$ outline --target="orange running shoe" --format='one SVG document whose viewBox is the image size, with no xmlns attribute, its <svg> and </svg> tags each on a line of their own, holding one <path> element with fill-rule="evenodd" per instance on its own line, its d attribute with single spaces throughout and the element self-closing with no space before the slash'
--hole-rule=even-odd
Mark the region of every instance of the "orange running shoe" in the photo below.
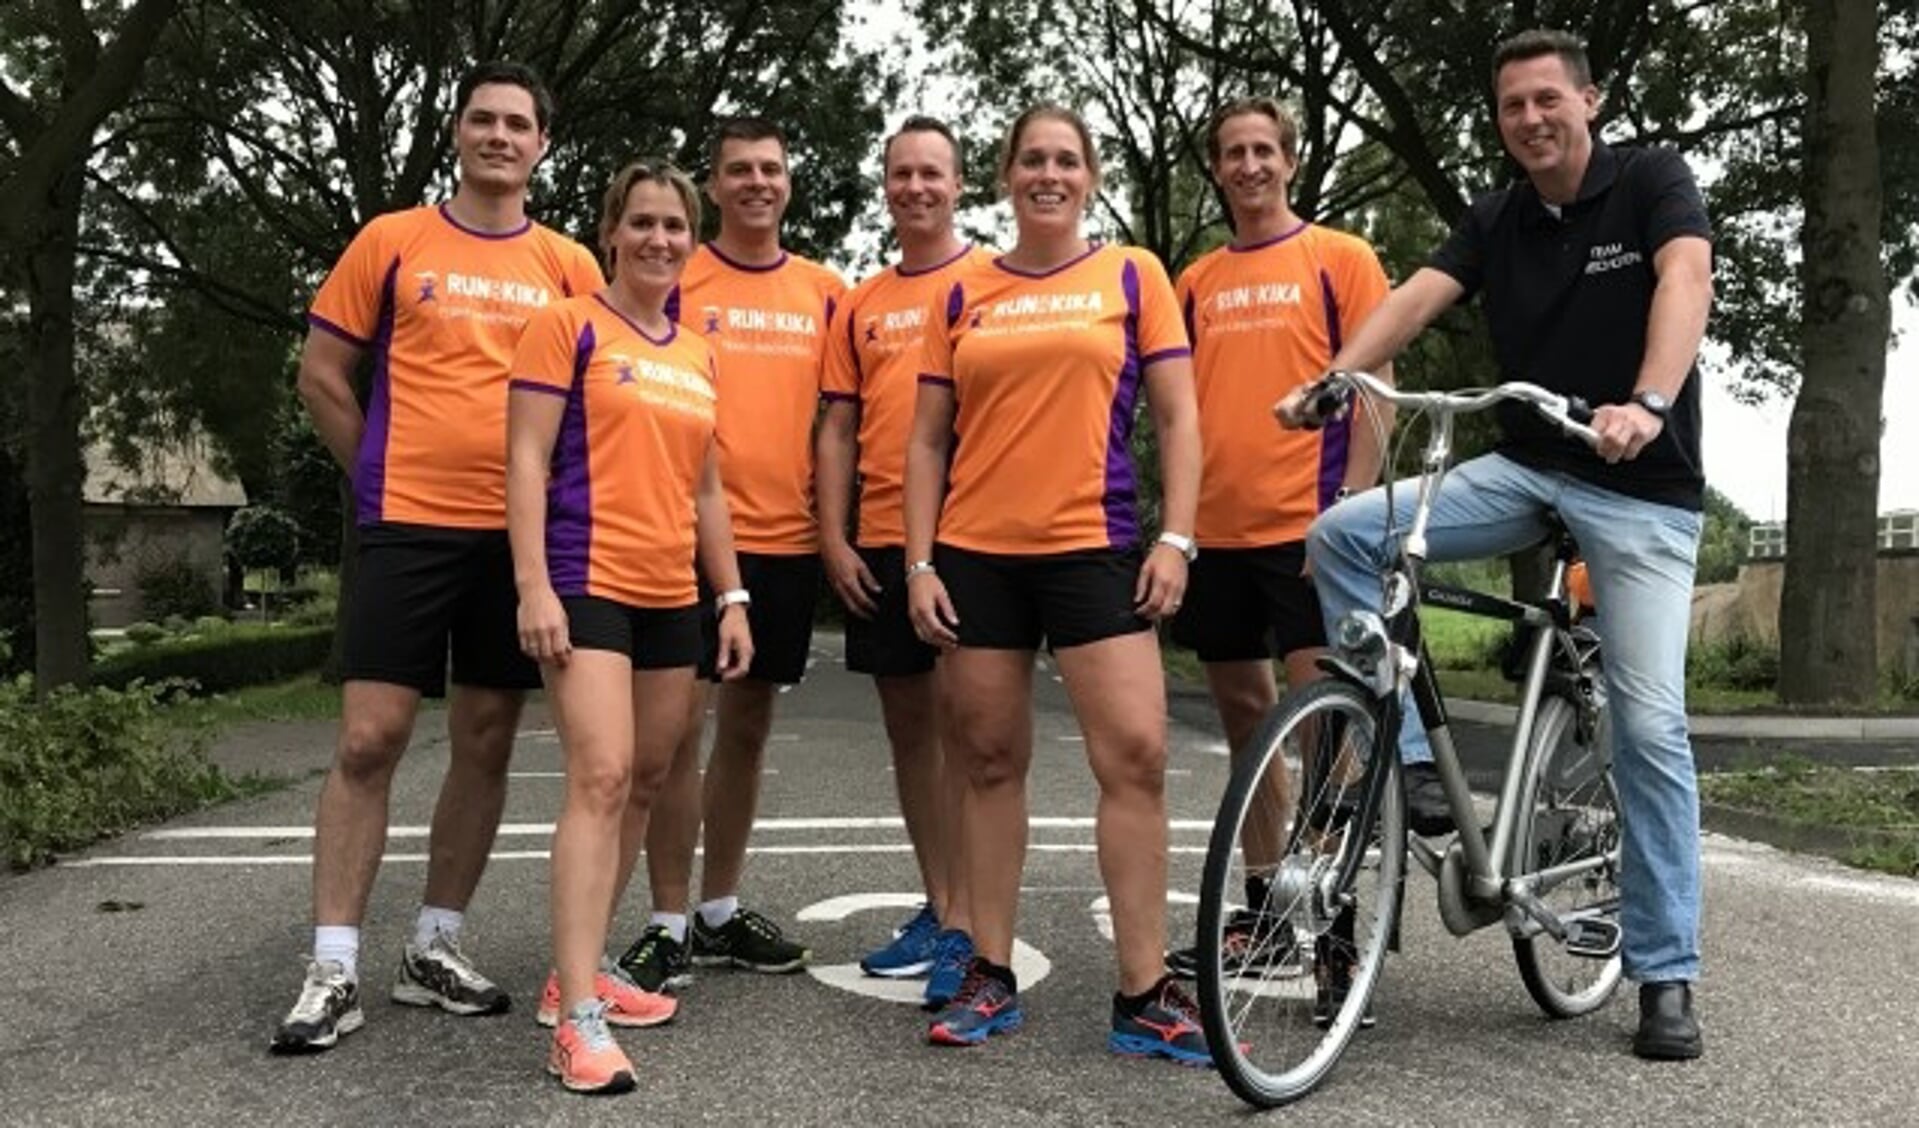
<svg viewBox="0 0 1919 1128">
<path fill-rule="evenodd" d="M 630 1061 L 614 1040 L 606 1021 L 605 1004 L 596 1000 L 580 1007 L 554 1030 L 547 1068 L 570 1091 L 591 1094 L 613 1094 L 631 1091 L 635 1086 L 634 1071 Z"/>
<path fill-rule="evenodd" d="M 614 1027 L 651 1027 L 669 1022 L 677 1013 L 678 1002 L 673 996 L 643 990 L 623 970 L 606 960 L 596 977 L 595 990 L 599 1000 L 606 1005 L 605 1021 Z M 557 973 L 549 973 L 535 1019 L 541 1026 L 552 1027 L 558 1022 L 561 1000 Z"/>
</svg>

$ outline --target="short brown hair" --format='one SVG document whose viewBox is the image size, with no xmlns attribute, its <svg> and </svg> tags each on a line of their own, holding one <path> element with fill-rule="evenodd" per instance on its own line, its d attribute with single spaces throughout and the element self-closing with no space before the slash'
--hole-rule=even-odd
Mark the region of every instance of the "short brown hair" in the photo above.
<svg viewBox="0 0 1919 1128">
<path fill-rule="evenodd" d="M 882 169 L 890 159 L 890 151 L 893 143 L 906 134 L 920 132 L 934 133 L 944 138 L 952 150 L 954 171 L 956 179 L 964 175 L 964 161 L 962 147 L 950 127 L 940 119 L 924 115 L 912 115 L 903 121 L 898 129 L 884 139 L 882 151 Z"/>
<path fill-rule="evenodd" d="M 1584 43 L 1571 33 L 1554 29 L 1531 29 L 1517 34 L 1503 41 L 1496 47 L 1492 61 L 1492 79 L 1496 88 L 1500 72 L 1506 65 L 1555 54 L 1562 62 L 1568 75 L 1575 85 L 1582 88 L 1593 85 L 1591 65 Z"/>
<path fill-rule="evenodd" d="M 765 118 L 754 116 L 736 116 L 721 120 L 713 135 L 708 152 L 708 167 L 709 175 L 717 174 L 720 157 L 724 144 L 729 141 L 743 141 L 747 142 L 773 140 L 778 142 L 783 161 L 787 155 L 788 143 L 784 131 L 776 124 Z"/>
<path fill-rule="evenodd" d="M 1217 163 L 1220 159 L 1219 132 L 1226 122 L 1235 117 L 1252 114 L 1263 115 L 1273 120 L 1277 128 L 1281 151 L 1289 161 L 1298 161 L 1299 128 L 1291 113 L 1275 98 L 1263 96 L 1234 99 L 1220 107 L 1210 118 L 1205 134 L 1206 148 L 1209 165 Z"/>
<path fill-rule="evenodd" d="M 1004 184 L 1016 158 L 1022 134 L 1029 125 L 1040 120 L 1056 120 L 1072 126 L 1082 144 L 1083 156 L 1092 175 L 1093 183 L 1097 189 L 1101 175 L 1099 154 L 1092 133 L 1084 120 L 1077 112 L 1056 104 L 1042 103 L 1028 108 L 1013 121 L 1004 138 L 997 165 L 999 180 Z"/>
<path fill-rule="evenodd" d="M 623 219 L 631 192 L 638 184 L 649 183 L 670 187 L 679 198 L 685 211 L 689 229 L 696 238 L 700 227 L 701 213 L 698 190 L 686 174 L 664 159 L 641 159 L 628 164 L 617 173 L 604 194 L 598 236 L 606 270 L 611 276 L 616 266 L 612 239 Z"/>
<path fill-rule="evenodd" d="M 542 132 L 547 131 L 556 110 L 554 97 L 536 70 L 525 64 L 504 59 L 479 63 L 466 71 L 457 82 L 455 93 L 454 120 L 459 121 L 477 89 L 485 85 L 511 85 L 524 88 L 533 100 L 537 125 Z"/>
</svg>

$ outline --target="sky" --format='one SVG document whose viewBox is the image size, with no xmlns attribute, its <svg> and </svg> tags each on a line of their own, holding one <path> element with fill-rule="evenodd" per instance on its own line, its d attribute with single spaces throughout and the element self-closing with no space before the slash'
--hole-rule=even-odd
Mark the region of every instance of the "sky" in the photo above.
<svg viewBox="0 0 1919 1128">
<path fill-rule="evenodd" d="M 1758 405 L 1742 404 L 1730 395 L 1731 376 L 1704 371 L 1702 444 L 1707 481 L 1755 520 L 1783 520 L 1786 512 L 1786 436 L 1793 403 L 1783 396 Z M 1878 511 L 1919 508 L 1919 306 L 1908 297 L 1895 301 L 1893 321 L 1896 344 L 1888 359 L 1884 391 Z M 927 50 L 907 9 L 881 0 L 867 0 L 855 6 L 871 21 L 852 36 L 861 46 L 876 47 L 904 33 L 909 54 L 924 60 Z M 923 103 L 889 114 L 889 129 L 910 112 L 926 112 L 958 121 L 969 113 L 952 91 L 942 91 L 937 80 L 928 84 Z"/>
</svg>

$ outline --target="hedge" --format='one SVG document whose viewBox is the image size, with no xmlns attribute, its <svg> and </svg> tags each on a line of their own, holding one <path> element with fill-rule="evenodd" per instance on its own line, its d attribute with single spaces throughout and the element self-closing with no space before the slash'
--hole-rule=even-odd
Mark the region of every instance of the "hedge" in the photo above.
<svg viewBox="0 0 1919 1128">
<path fill-rule="evenodd" d="M 213 694 L 282 681 L 320 669 L 328 656 L 333 632 L 330 626 L 290 627 L 239 627 L 195 637 L 170 640 L 115 653 L 97 662 L 92 671 L 93 684 L 122 689 L 137 679 L 150 683 L 179 678 L 193 683 L 198 693 Z"/>
</svg>

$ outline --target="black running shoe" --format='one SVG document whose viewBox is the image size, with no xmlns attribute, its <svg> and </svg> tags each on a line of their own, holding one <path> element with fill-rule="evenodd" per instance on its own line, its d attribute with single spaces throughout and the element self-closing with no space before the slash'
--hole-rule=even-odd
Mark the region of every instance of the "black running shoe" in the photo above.
<svg viewBox="0 0 1919 1128">
<path fill-rule="evenodd" d="M 1455 820 L 1436 766 L 1431 761 L 1402 765 L 1407 821 L 1412 832 L 1423 837 L 1441 836 L 1455 830 Z"/>
<path fill-rule="evenodd" d="M 709 928 L 697 913 L 692 916 L 691 961 L 698 966 L 728 966 L 770 974 L 792 973 L 802 969 L 810 957 L 810 949 L 785 939 L 779 928 L 760 914 L 741 908 L 728 921 L 716 928 Z"/>
<path fill-rule="evenodd" d="M 450 1013 L 466 1016 L 502 1014 L 511 1009 L 511 1000 L 507 993 L 476 970 L 471 960 L 453 939 L 443 934 L 438 934 L 423 948 L 409 943 L 405 948 L 391 996 L 394 1002 L 415 1006 L 435 1006 Z"/>
<path fill-rule="evenodd" d="M 643 990 L 656 993 L 682 989 L 693 982 L 686 946 L 673 938 L 671 932 L 663 925 L 655 923 L 648 926 L 641 935 L 619 958 L 618 965 Z"/>
<path fill-rule="evenodd" d="M 1229 974 L 1236 974 L 1249 968 L 1259 971 L 1264 978 L 1295 978 L 1304 972 L 1291 922 L 1240 909 L 1232 913 L 1222 932 L 1221 970 Z M 1189 979 L 1198 977 L 1200 954 L 1197 945 L 1168 953 L 1165 967 L 1172 976 Z"/>
<path fill-rule="evenodd" d="M 270 1042 L 270 1050 L 277 1054 L 318 1053 L 335 1045 L 340 1037 L 358 1030 L 364 1023 L 356 980 L 347 976 L 342 965 L 333 961 L 314 961 L 309 963 L 301 993 L 294 1006 L 278 1026 Z"/>
</svg>

